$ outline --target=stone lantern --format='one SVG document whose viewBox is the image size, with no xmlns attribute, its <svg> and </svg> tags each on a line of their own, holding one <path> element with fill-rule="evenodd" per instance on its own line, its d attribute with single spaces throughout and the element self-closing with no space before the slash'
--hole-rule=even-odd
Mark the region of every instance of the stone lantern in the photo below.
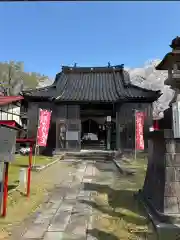
<svg viewBox="0 0 180 240">
<path fill-rule="evenodd" d="M 168 77 L 166 81 L 165 82 L 166 85 L 170 85 L 172 89 L 179 92 L 180 88 L 180 37 L 176 37 L 176 38 L 172 40 L 172 42 L 170 46 L 172 49 L 172 51 L 166 54 L 162 61 L 156 66 L 156 70 L 167 70 L 168 72 Z"/>
<path fill-rule="evenodd" d="M 176 130 L 173 123 L 172 129 L 164 129 L 152 132 L 149 133 L 148 152 L 148 165 L 145 179 L 143 189 L 137 194 L 138 198 L 142 201 L 157 230 L 159 239 L 180 239 L 180 135 L 178 138 L 174 133 Z M 156 68 L 156 70 L 168 70 L 168 77 L 164 84 L 171 86 L 171 88 L 175 90 L 175 96 L 171 104 L 176 103 L 180 101 L 180 37 L 176 37 L 172 42 L 170 46 L 172 48 L 171 52 L 167 53 L 163 59 Z M 174 122 L 173 115 L 172 118 Z"/>
</svg>

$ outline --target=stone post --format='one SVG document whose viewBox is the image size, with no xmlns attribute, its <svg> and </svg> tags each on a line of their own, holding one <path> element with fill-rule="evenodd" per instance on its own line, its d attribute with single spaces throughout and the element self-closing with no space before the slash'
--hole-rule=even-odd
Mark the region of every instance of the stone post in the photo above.
<svg viewBox="0 0 180 240">
<path fill-rule="evenodd" d="M 165 156 L 165 165 L 166 163 L 165 174 L 166 178 L 164 192 L 164 213 L 170 217 L 174 222 L 179 223 L 180 221 L 180 139 L 175 139 L 171 130 L 167 131 L 166 130 L 164 136 L 165 138 L 166 149 Z"/>
<path fill-rule="evenodd" d="M 172 126 L 169 126 L 172 128 L 153 132 L 149 134 L 148 165 L 146 176 L 143 189 L 138 195 L 143 202 L 158 231 L 160 239 L 180 239 L 180 139 L 174 137 Z M 168 71 L 168 76 L 164 83 L 174 89 L 175 94 L 170 104 L 170 108 L 173 102 L 180 100 L 179 91 L 180 93 L 180 37 L 176 37 L 171 44 L 172 51 L 166 54 L 161 62 L 156 66 L 156 70 L 164 70 Z M 169 121 L 166 118 L 165 121 Z"/>
<path fill-rule="evenodd" d="M 159 239 L 164 240 L 165 232 L 169 234 L 168 236 L 171 237 L 177 236 L 180 232 L 179 223 L 180 225 L 180 139 L 174 139 L 173 134 L 171 129 L 166 130 L 156 131 L 149 133 L 148 152 L 148 163 L 146 175 L 143 188 L 144 189 L 140 190 L 137 196 L 141 200 L 154 224 L 156 227 L 159 235 Z"/>
</svg>

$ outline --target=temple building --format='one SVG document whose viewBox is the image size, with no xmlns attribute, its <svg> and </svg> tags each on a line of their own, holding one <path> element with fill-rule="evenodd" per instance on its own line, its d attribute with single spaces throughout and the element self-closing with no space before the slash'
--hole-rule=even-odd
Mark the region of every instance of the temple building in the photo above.
<svg viewBox="0 0 180 240">
<path fill-rule="evenodd" d="M 127 118 L 132 118 L 132 113 L 133 109 L 141 108 L 150 104 L 157 99 L 160 95 L 159 91 L 146 90 L 136 86 L 131 83 L 129 73 L 125 70 L 123 65 L 116 66 L 94 67 L 75 67 L 63 66 L 61 72 L 56 75 L 54 83 L 49 86 L 37 89 L 21 92 L 24 98 L 21 111 L 27 120 L 28 137 L 36 137 L 38 122 L 38 114 L 39 108 L 52 110 L 52 116 L 47 145 L 47 149 L 59 151 L 78 151 L 82 149 L 90 148 L 114 150 L 121 148 L 122 142 L 121 135 L 122 135 L 124 123 L 123 122 L 126 110 L 130 109 L 131 114 Z"/>
</svg>

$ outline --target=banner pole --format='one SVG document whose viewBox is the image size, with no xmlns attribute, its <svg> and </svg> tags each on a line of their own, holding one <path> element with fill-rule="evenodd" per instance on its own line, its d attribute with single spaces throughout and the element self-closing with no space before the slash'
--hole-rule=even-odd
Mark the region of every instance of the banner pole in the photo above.
<svg viewBox="0 0 180 240">
<path fill-rule="evenodd" d="M 7 206 L 8 192 L 8 174 L 9 166 L 9 162 L 5 162 L 4 165 L 4 187 L 3 200 L 3 204 L 2 217 L 6 217 L 7 210 Z"/>
<path fill-rule="evenodd" d="M 136 144 L 136 114 L 137 110 L 135 108 L 135 148 L 134 155 L 135 161 L 137 157 Z"/>
<path fill-rule="evenodd" d="M 31 196 L 30 195 L 31 180 L 31 175 L 32 161 L 32 157 L 33 145 L 34 144 L 30 143 L 30 147 L 29 160 L 28 172 L 27 187 L 27 197 Z"/>
</svg>

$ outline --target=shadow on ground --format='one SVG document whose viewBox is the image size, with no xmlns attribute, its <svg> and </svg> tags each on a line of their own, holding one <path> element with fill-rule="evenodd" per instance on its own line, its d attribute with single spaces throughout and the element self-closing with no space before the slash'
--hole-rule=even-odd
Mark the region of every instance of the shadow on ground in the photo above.
<svg viewBox="0 0 180 240">
<path fill-rule="evenodd" d="M 15 181 L 14 184 L 9 184 L 8 187 L 8 191 L 10 191 L 14 189 L 18 186 L 19 182 L 20 181 Z"/>
<path fill-rule="evenodd" d="M 108 205 L 97 204 L 99 203 L 92 201 L 81 200 L 81 202 L 86 204 L 92 207 L 96 210 L 100 212 L 109 216 L 109 221 L 114 221 L 115 218 L 120 220 L 120 222 L 122 218 L 127 224 L 127 227 L 130 223 L 131 225 L 132 226 L 136 226 L 132 231 L 133 235 L 137 237 L 137 239 L 153 239 L 149 237 L 152 233 L 152 231 L 148 232 L 150 231 L 145 230 L 150 223 L 145 212 L 144 212 L 142 208 L 138 202 L 134 197 L 135 190 L 122 189 L 118 190 L 114 189 L 107 185 L 103 185 L 95 183 L 84 183 L 84 190 L 87 191 L 94 191 L 101 194 L 105 194 L 107 195 Z M 100 233 L 97 234 L 99 234 L 97 239 L 111 239 L 113 240 L 120 239 L 115 236 L 111 236 L 111 234 L 109 233 L 103 233 L 102 231 L 102 237 L 100 237 Z M 95 235 L 99 230 L 95 229 L 93 229 Z"/>
<path fill-rule="evenodd" d="M 147 224 L 148 220 L 146 220 L 146 216 L 145 214 L 140 207 L 137 201 L 135 201 L 134 196 L 134 191 L 128 190 L 115 190 L 111 188 L 107 185 L 103 185 L 94 183 L 84 183 L 84 190 L 91 191 L 95 191 L 98 193 L 103 193 L 107 194 L 108 198 L 108 203 L 110 207 L 109 209 L 108 209 L 103 206 L 96 203 L 92 201 L 80 201 L 89 205 L 97 210 L 103 212 L 101 213 L 107 214 L 112 217 L 115 217 L 122 218 L 126 221 L 137 225 L 142 225 Z M 121 213 L 118 209 L 121 209 L 119 208 L 128 210 L 136 214 L 137 215 L 129 215 L 125 213 Z"/>
<path fill-rule="evenodd" d="M 105 232 L 94 228 L 95 229 L 89 230 L 88 229 L 88 234 L 94 237 L 99 240 L 119 240 L 119 238 L 110 233 Z"/>
<path fill-rule="evenodd" d="M 22 168 L 28 168 L 29 165 L 27 164 L 19 164 L 15 163 L 14 165 L 13 163 L 13 167 Z"/>
</svg>

